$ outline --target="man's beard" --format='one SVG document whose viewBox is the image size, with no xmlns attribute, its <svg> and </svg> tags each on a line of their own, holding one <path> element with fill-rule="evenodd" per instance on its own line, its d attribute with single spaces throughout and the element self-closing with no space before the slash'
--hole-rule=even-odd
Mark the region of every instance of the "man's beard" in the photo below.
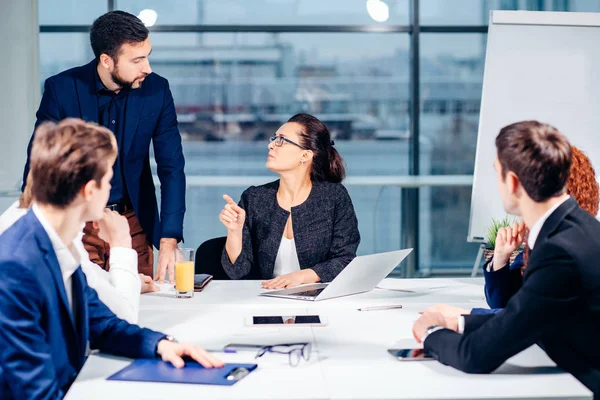
<svg viewBox="0 0 600 400">
<path fill-rule="evenodd" d="M 119 76 L 118 72 L 118 68 L 114 68 L 116 69 L 114 71 L 110 73 L 112 81 L 122 89 L 120 90 L 132 90 L 135 80 L 129 82 L 124 80 Z M 139 82 L 139 87 L 141 87 L 142 82 Z"/>
</svg>

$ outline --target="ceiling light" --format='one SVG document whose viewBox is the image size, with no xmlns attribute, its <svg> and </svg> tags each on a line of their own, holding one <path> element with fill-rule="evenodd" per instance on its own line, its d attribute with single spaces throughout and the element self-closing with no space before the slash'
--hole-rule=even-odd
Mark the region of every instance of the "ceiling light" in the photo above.
<svg viewBox="0 0 600 400">
<path fill-rule="evenodd" d="M 367 0 L 366 5 L 367 11 L 371 18 L 377 22 L 384 22 L 388 20 L 389 16 L 389 9 L 388 5 L 384 2 L 380 0 Z"/>
<path fill-rule="evenodd" d="M 143 22 L 145 26 L 150 27 L 154 25 L 156 23 L 157 19 L 157 13 L 155 10 L 149 9 L 144 9 L 138 14 L 138 18 Z"/>
</svg>

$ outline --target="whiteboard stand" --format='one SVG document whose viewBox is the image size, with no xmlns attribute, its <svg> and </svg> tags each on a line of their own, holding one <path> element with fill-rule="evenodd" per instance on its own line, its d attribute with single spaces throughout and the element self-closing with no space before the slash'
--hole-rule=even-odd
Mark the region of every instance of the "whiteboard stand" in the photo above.
<svg viewBox="0 0 600 400">
<path fill-rule="evenodd" d="M 471 277 L 476 277 L 477 275 L 478 270 L 480 266 L 481 260 L 483 256 L 485 247 L 485 243 L 481 243 L 476 258 L 474 265 L 472 270 Z"/>
</svg>

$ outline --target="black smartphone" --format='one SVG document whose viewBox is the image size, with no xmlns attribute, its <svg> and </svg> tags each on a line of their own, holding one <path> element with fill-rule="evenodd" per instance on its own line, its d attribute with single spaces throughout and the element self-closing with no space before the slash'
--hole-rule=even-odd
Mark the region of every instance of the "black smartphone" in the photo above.
<svg viewBox="0 0 600 400">
<path fill-rule="evenodd" d="M 424 351 L 424 349 L 418 348 L 411 348 L 409 349 L 388 349 L 389 353 L 396 358 L 401 361 L 417 361 L 436 360 L 430 354 Z"/>
<path fill-rule="evenodd" d="M 196 292 L 200 292 L 211 282 L 213 277 L 212 275 L 204 274 L 195 274 L 194 279 L 194 291 Z"/>
</svg>

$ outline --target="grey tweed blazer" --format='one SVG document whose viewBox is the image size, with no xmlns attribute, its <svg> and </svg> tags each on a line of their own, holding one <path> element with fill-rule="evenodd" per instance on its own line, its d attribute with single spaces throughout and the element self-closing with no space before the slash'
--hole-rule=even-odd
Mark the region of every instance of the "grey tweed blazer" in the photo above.
<svg viewBox="0 0 600 400">
<path fill-rule="evenodd" d="M 356 251 L 360 241 L 357 221 L 352 202 L 345 187 L 341 183 L 313 182 L 312 190 L 305 202 L 291 209 L 294 236 L 300 269 L 312 268 L 324 283 L 334 279 L 356 255 Z M 276 195 L 279 187 L 279 180 L 258 187 L 252 186 L 243 192 L 239 204 L 246 212 L 246 219 L 243 231 L 242 253 L 232 265 L 224 248 L 222 256 L 222 266 L 231 279 L 273 279 L 274 264 L 286 224 L 290 213 L 279 206 Z"/>
</svg>

